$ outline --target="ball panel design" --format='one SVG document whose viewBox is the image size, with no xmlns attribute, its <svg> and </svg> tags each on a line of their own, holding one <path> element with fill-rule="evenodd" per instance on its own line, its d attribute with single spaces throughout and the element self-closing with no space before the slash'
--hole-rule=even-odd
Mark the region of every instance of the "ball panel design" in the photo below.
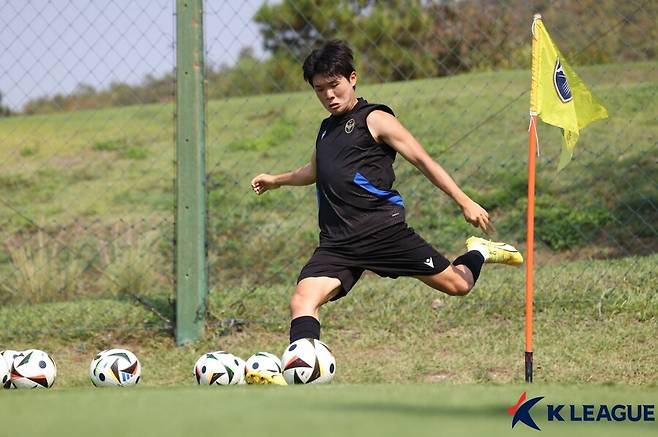
<svg viewBox="0 0 658 437">
<path fill-rule="evenodd" d="M 254 370 L 263 371 L 274 373 L 281 373 L 282 369 L 281 360 L 276 356 L 268 352 L 258 352 L 249 357 L 245 364 L 246 371 Z"/>
<path fill-rule="evenodd" d="M 56 380 L 57 370 L 54 360 L 45 352 L 37 349 L 30 349 L 16 355 L 12 363 L 10 370 L 10 383 L 12 387 L 23 389 L 30 388 L 51 388 Z"/>
<path fill-rule="evenodd" d="M 108 349 L 97 354 L 91 361 L 89 371 L 92 384 L 97 387 L 117 386 L 126 387 L 136 385 L 141 379 L 141 365 L 137 357 L 131 351 L 124 349 Z"/>
<path fill-rule="evenodd" d="M 196 361 L 194 368 L 194 374 L 198 385 L 208 385 L 208 386 L 237 384 L 238 380 L 237 369 L 235 363 L 235 359 L 233 355 L 224 351 L 217 351 L 204 354 Z"/>
<path fill-rule="evenodd" d="M 283 375 L 285 380 L 289 384 L 330 383 L 335 372 L 335 359 L 326 345 L 318 340 L 314 339 L 301 339 L 294 342 L 285 350 L 281 360 L 283 364 Z"/>
</svg>

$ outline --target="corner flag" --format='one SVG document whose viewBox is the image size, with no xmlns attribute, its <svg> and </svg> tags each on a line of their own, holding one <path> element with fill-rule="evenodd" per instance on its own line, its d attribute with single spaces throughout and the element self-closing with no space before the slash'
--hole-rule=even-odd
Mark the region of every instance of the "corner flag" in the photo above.
<svg viewBox="0 0 658 437">
<path fill-rule="evenodd" d="M 572 70 L 551 39 L 543 24 L 540 16 L 534 16 L 532 31 L 533 36 L 532 53 L 531 115 L 537 115 L 543 122 L 562 128 L 564 142 L 558 166 L 558 171 L 564 168 L 570 161 L 573 154 L 573 150 L 579 136 L 579 131 L 593 121 L 608 117 L 607 110 L 602 105 L 591 93 L 576 73 Z"/>
</svg>

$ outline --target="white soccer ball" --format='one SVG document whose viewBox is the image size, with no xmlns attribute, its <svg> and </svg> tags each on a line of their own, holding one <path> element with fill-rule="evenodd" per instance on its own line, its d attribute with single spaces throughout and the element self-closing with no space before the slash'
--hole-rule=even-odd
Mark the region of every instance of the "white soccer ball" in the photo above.
<svg viewBox="0 0 658 437">
<path fill-rule="evenodd" d="M 324 343 L 319 340 L 310 338 L 298 340 L 289 345 L 284 352 L 281 359 L 283 366 L 283 377 L 289 385 L 294 384 L 317 384 L 330 383 L 333 379 L 336 369 L 336 361 L 329 348 Z"/>
<path fill-rule="evenodd" d="M 280 359 L 276 356 L 268 352 L 258 352 L 247 359 L 245 365 L 246 373 L 253 371 L 265 371 L 273 373 L 281 373 L 282 369 Z"/>
<path fill-rule="evenodd" d="M 110 349 L 101 352 L 94 357 L 90 364 L 90 378 L 93 385 L 97 387 L 118 386 L 126 387 L 135 385 L 139 383 L 141 379 L 141 365 L 137 357 L 131 352 L 125 349 Z"/>
<path fill-rule="evenodd" d="M 15 358 L 19 356 L 23 356 L 24 355 L 22 351 L 8 350 L 2 350 L 4 351 L 0 351 L 0 356 L 5 362 L 8 368 L 11 369 L 11 365 L 12 365 Z"/>
<path fill-rule="evenodd" d="M 23 351 L 8 350 L 4 350 L 0 352 L 0 361 L 4 362 L 8 370 L 9 374 L 8 381 L 2 384 L 2 387 L 6 389 L 17 388 L 11 384 L 10 375 L 11 377 L 11 368 L 13 364 L 14 359 L 19 356 L 24 356 Z"/>
<path fill-rule="evenodd" d="M 103 357 L 110 349 L 106 349 L 106 350 L 101 351 L 91 360 L 89 368 L 89 374 L 93 384 L 94 379 L 93 375 L 95 370 L 98 365 L 98 364 Z"/>
<path fill-rule="evenodd" d="M 234 355 L 235 360 L 236 362 L 238 374 L 239 376 L 237 384 L 242 385 L 246 384 L 245 376 L 246 372 L 246 364 L 244 360 L 243 359 L 239 357 Z"/>
<path fill-rule="evenodd" d="M 194 368 L 194 374 L 198 385 L 228 385 L 237 384 L 240 378 L 239 364 L 233 355 L 224 351 L 217 351 L 204 354 L 196 361 Z"/>
<path fill-rule="evenodd" d="M 4 388 L 9 388 L 10 386 L 10 369 L 5 361 L 1 356 L 0 358 L 0 385 Z"/>
<path fill-rule="evenodd" d="M 10 378 L 11 386 L 19 389 L 28 388 L 48 388 L 52 387 L 55 381 L 57 373 L 57 368 L 55 362 L 46 352 L 35 349 L 30 349 L 18 354 L 14 359 L 10 371 L 11 373 Z"/>
</svg>

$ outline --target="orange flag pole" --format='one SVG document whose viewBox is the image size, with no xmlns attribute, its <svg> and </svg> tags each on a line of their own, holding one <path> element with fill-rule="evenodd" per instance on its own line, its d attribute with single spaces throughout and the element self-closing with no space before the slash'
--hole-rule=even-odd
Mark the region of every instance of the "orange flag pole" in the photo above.
<svg viewBox="0 0 658 437">
<path fill-rule="evenodd" d="M 530 112 L 529 143 L 528 152 L 528 191 L 527 220 L 526 258 L 525 327 L 525 382 L 533 382 L 533 306 L 534 292 L 533 288 L 534 262 L 534 224 L 535 190 L 536 161 L 537 147 L 537 79 L 540 66 L 539 45 L 538 35 L 534 31 L 534 24 L 536 20 L 541 20 L 541 14 L 535 14 L 533 18 L 532 35 L 532 50 Z"/>
<path fill-rule="evenodd" d="M 528 163 L 528 192 L 527 225 L 526 260 L 525 327 L 525 382 L 532 382 L 533 378 L 533 280 L 534 250 L 534 216 L 535 194 L 535 168 L 536 146 L 537 142 L 536 127 L 537 115 L 531 114 L 529 134 Z"/>
</svg>

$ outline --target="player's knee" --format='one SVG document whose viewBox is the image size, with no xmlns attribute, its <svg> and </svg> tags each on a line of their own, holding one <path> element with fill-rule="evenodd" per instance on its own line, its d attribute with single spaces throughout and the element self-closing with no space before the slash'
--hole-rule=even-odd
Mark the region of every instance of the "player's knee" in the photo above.
<svg viewBox="0 0 658 437">
<path fill-rule="evenodd" d="M 437 277 L 431 278 L 430 280 L 422 279 L 426 284 L 437 290 L 452 296 L 464 296 L 468 294 L 472 288 L 474 286 L 459 274 L 448 272 L 447 274 L 443 274 Z"/>
<path fill-rule="evenodd" d="M 468 294 L 471 290 L 473 286 L 466 281 L 464 280 L 458 280 L 453 282 L 452 287 L 452 293 L 448 293 L 457 296 L 464 296 Z"/>
<path fill-rule="evenodd" d="M 443 278 L 443 280 L 437 283 L 432 284 L 434 288 L 447 294 L 453 296 L 464 296 L 468 294 L 472 288 L 472 284 L 467 281 L 459 276 L 455 275 L 455 276 L 448 278 Z"/>
<path fill-rule="evenodd" d="M 454 296 L 464 296 L 468 294 L 472 289 L 474 284 L 465 277 L 463 273 L 457 270 L 453 267 L 451 267 L 451 273 L 446 279 L 446 283 L 448 290 L 445 292 Z"/>
<path fill-rule="evenodd" d="M 290 309 L 293 314 L 311 311 L 314 311 L 318 306 L 318 302 L 314 299 L 313 295 L 304 290 L 303 288 L 297 287 L 290 301 Z"/>
</svg>

